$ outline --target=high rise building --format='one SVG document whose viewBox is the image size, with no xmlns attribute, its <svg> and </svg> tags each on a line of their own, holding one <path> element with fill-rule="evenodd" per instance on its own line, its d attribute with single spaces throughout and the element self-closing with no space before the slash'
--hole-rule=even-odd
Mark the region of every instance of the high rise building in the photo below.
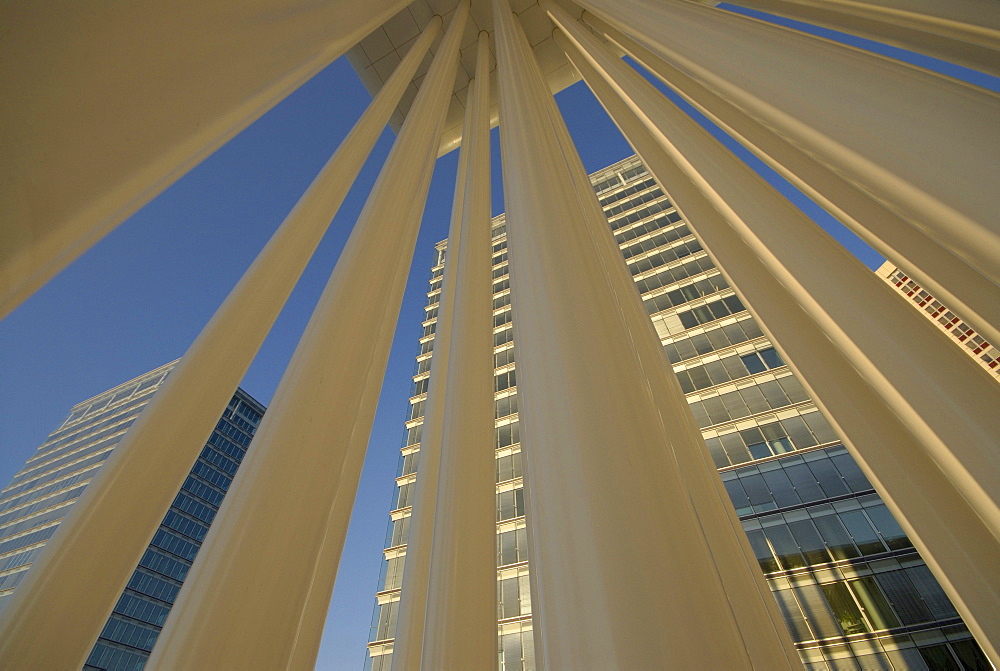
<svg viewBox="0 0 1000 671">
<path fill-rule="evenodd" d="M 932 321 L 996 379 L 1000 380 L 1000 351 L 996 343 L 990 343 L 973 329 L 968 323 L 931 295 L 903 270 L 887 260 L 876 271 L 877 275 L 895 289 Z"/>
<path fill-rule="evenodd" d="M 592 174 L 591 180 L 624 257 L 759 562 L 807 669 L 987 669 L 991 666 L 921 557 L 832 429 L 660 187 L 635 156 Z M 504 215 L 492 222 L 498 622 L 499 667 L 504 671 L 533 669 L 532 614 L 520 440 L 515 356 Z M 386 671 L 390 667 L 418 464 L 447 241 L 438 243 L 431 274 L 411 394 L 364 669 Z"/>
<path fill-rule="evenodd" d="M 180 588 L 266 409 L 243 390 L 238 389 L 216 426 L 121 595 L 88 658 L 85 669 L 142 669 Z M 73 406 L 68 415 L 0 494 L 0 608 L 15 590 L 50 537 L 175 366 L 176 360 Z"/>
</svg>

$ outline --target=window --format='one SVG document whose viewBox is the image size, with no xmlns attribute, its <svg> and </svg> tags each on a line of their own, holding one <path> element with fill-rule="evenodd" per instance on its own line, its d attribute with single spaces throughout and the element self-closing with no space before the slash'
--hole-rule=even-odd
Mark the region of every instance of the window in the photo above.
<svg viewBox="0 0 1000 671">
<path fill-rule="evenodd" d="M 496 429 L 496 441 L 495 446 L 497 449 L 509 446 L 520 442 L 519 435 L 519 425 L 517 421 L 504 425 Z"/>
<path fill-rule="evenodd" d="M 522 468 L 521 452 L 518 452 L 513 454 L 500 457 L 496 460 L 496 482 L 503 482 L 521 477 L 523 473 Z"/>
<path fill-rule="evenodd" d="M 495 416 L 497 419 L 518 413 L 518 408 L 517 395 L 515 394 L 497 399 L 495 403 Z"/>
<path fill-rule="evenodd" d="M 528 550 L 526 532 L 526 527 L 501 533 L 497 537 L 498 554 L 497 567 L 523 562 L 528 560 Z"/>
<path fill-rule="evenodd" d="M 494 391 L 502 391 L 512 387 L 516 386 L 516 372 L 513 368 L 495 375 L 495 380 Z"/>
<path fill-rule="evenodd" d="M 504 521 L 525 515 L 523 489 L 519 488 L 497 494 L 497 521 Z"/>
</svg>

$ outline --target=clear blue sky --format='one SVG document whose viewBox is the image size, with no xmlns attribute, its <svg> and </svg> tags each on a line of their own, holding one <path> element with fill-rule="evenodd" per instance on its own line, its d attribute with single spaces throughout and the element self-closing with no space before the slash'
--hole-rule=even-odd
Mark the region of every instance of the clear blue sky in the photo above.
<svg viewBox="0 0 1000 671">
<path fill-rule="evenodd" d="M 0 485 L 10 478 L 74 404 L 181 355 L 371 100 L 345 59 L 339 59 L 113 232 L 0 324 L 0 409 Z M 457 160 L 456 151 L 438 160 L 391 357 L 318 663 L 318 669 L 359 669 L 363 661 L 382 547 L 433 245 L 446 236 Z M 244 389 L 267 404 L 391 144 L 393 134 L 386 130 L 243 383 Z M 594 171 L 633 153 L 585 87 L 579 83 L 556 96 L 588 171 Z M 882 260 L 804 200 L 802 206 L 872 268 Z M 497 133 L 494 129 L 494 215 L 503 210 Z"/>
</svg>

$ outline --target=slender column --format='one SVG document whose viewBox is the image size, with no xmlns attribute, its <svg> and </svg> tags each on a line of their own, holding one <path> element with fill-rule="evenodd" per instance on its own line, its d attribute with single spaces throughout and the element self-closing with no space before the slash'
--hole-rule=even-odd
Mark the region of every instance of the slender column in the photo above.
<svg viewBox="0 0 1000 671">
<path fill-rule="evenodd" d="M 693 422 L 686 402 L 678 403 L 664 391 L 674 387 L 676 381 L 669 363 L 664 362 L 659 341 L 657 337 L 651 346 L 636 354 L 646 379 L 667 378 L 654 385 L 664 395 L 657 403 L 659 412 L 676 437 L 673 455 L 712 556 L 728 599 L 738 613 L 736 622 L 753 664 L 768 667 L 772 655 L 777 654 L 776 644 L 784 647 L 785 658 L 796 668 L 799 662 L 786 626 L 737 515 L 703 440 L 700 430 Z M 627 288 L 618 300 L 638 305 L 634 300 L 634 281 L 621 264 L 620 250 L 614 245 L 598 244 L 596 249 L 603 253 L 605 266 L 621 269 Z M 593 209 L 595 219 L 605 221 L 605 215 L 594 197 L 593 187 L 582 166 L 572 173 L 581 205 Z M 554 126 L 567 155 L 576 155 L 572 139 L 553 105 Z M 552 11 L 554 4 L 543 2 L 543 8 Z M 600 228 L 598 237 L 603 244 L 606 236 Z M 698 443 L 699 449 L 679 447 Z M 577 23 L 563 11 L 563 18 Z M 642 311 L 642 323 L 649 319 Z"/>
<path fill-rule="evenodd" d="M 169 380 L 131 428 L 49 543 L 0 616 L 0 660 L 15 657 L 27 668 L 67 668 L 81 665 L 162 518 L 293 288 L 435 37 L 440 33 L 440 17 L 432 21 L 360 119 L 170 375 Z"/>
<path fill-rule="evenodd" d="M 908 0 L 892 0 L 885 2 L 860 0 L 739 0 L 739 5 L 852 34 L 920 53 L 1000 77 L 1000 8 L 989 0 L 957 0 L 945 3 Z"/>
<path fill-rule="evenodd" d="M 461 21 L 450 26 L 386 163 L 302 337 L 255 438 L 166 623 L 149 663 L 152 669 L 277 668 L 309 668 L 313 666 L 349 520 L 409 266 L 457 66 Z"/>
<path fill-rule="evenodd" d="M 735 14 L 687 2 L 643 0 L 577 0 L 579 4 L 645 46 L 757 120 L 771 128 L 885 204 L 995 283 L 1000 281 L 1000 194 L 992 180 L 1000 143 L 1000 125 L 993 123 L 1000 109 L 999 95 L 896 61 Z"/>
<path fill-rule="evenodd" d="M 0 318 L 134 212 L 406 5 L 411 0 L 335 0 L 328 2 L 271 0 L 202 2 L 191 0 L 170 3 L 109 3 L 96 7 L 65 0 L 47 3 L 5 3 L 0 24 L 18 27 L 0 39 L 0 77 L 10 95 L 1 110 L 0 208 L 6 224 L 0 227 Z"/>
<path fill-rule="evenodd" d="M 663 100 L 656 90 L 607 50 L 573 35 L 573 45 L 561 32 L 556 39 L 657 179 L 670 186 L 671 193 L 732 284 L 746 296 L 752 310 L 843 438 L 924 556 L 988 654 L 995 655 L 998 618 L 995 607 L 1000 588 L 994 568 L 1000 558 L 998 538 L 970 501 L 976 487 L 954 477 L 933 449 L 933 437 L 920 413 L 933 403 L 952 415 L 952 428 L 978 424 L 982 433 L 970 435 L 980 454 L 976 466 L 991 469 L 990 413 L 1000 400 L 994 383 L 919 315 L 903 304 L 869 271 L 682 112 Z M 905 392 L 922 397 L 918 412 L 898 400 Z"/>
<path fill-rule="evenodd" d="M 519 377 L 528 514 L 531 526 L 532 594 L 537 659 L 547 668 L 648 668 L 668 662 L 680 668 L 791 668 L 799 663 L 776 627 L 761 627 L 763 641 L 746 641 L 738 621 L 745 612 L 768 613 L 761 598 L 751 605 L 729 598 L 705 534 L 735 534 L 731 528 L 707 528 L 697 514 L 677 462 L 679 451 L 705 450 L 675 379 L 663 372 L 669 368 L 657 338 L 619 258 L 611 264 L 613 245 L 596 203 L 581 206 L 582 165 L 556 125 L 561 124 L 524 37 L 504 0 L 494 2 L 504 177 Z M 650 375 L 652 361 L 662 372 Z M 676 414 L 661 411 L 672 404 Z"/>
<path fill-rule="evenodd" d="M 462 149 L 466 173 L 459 183 L 465 194 L 457 196 L 449 244 L 451 272 L 455 277 L 454 296 L 445 328 L 451 331 L 447 377 L 442 390 L 444 394 L 440 473 L 434 512 L 435 518 L 420 669 L 495 669 L 497 664 L 496 583 L 496 515 L 494 430 L 491 247 L 490 225 L 491 203 L 489 89 L 490 54 L 488 33 L 479 33 L 476 73 L 467 100 Z"/>
<path fill-rule="evenodd" d="M 677 403 L 672 392 L 660 391 L 663 395 L 656 404 L 665 424 L 672 427 L 675 444 L 673 455 L 726 594 L 737 613 L 736 622 L 755 668 L 768 667 L 777 642 L 784 647 L 784 654 L 793 666 L 799 666 L 799 657 L 792 644 L 787 627 L 761 571 L 760 566 L 704 441 L 700 429 L 693 423 L 687 402 Z M 669 390 L 675 387 L 676 380 L 669 362 L 664 361 L 658 336 L 648 348 L 636 354 L 646 379 L 668 378 L 653 385 L 654 389 Z M 598 244 L 597 250 L 604 253 L 604 265 L 621 270 L 627 289 L 619 300 L 639 306 L 634 299 L 634 280 L 621 264 L 621 253 L 616 245 Z M 594 195 L 593 187 L 582 166 L 573 174 L 581 205 L 591 207 L 595 218 L 604 222 L 606 217 Z M 556 4 L 542 0 L 541 5 L 557 25 L 566 22 L 578 27 L 577 22 Z M 564 124 L 558 118 L 554 125 L 567 155 L 576 153 L 573 142 Z M 607 236 L 603 227 L 597 232 L 602 244 Z M 557 41 L 564 37 L 556 31 L 554 37 Z M 649 319 L 643 310 L 640 319 Z M 682 447 L 698 444 L 698 449 Z"/>
<path fill-rule="evenodd" d="M 602 31 L 684 98 L 857 234 L 878 251 L 911 274 L 936 297 L 965 319 L 989 342 L 1000 342 L 1000 287 L 930 236 L 836 171 L 713 92 L 645 47 L 587 12 L 584 19 L 598 30 Z"/>
<path fill-rule="evenodd" d="M 397 619 L 392 664 L 395 669 L 415 669 L 419 667 L 428 591 L 427 581 L 431 558 L 431 547 L 435 521 L 435 500 L 438 486 L 442 436 L 448 418 L 444 411 L 444 388 L 451 366 L 452 317 L 456 290 L 456 273 L 446 269 L 439 308 L 438 325 L 435 336 L 431 379 L 428 394 L 421 440 L 420 453 L 402 585 L 400 609 Z M 464 148 L 460 152 L 449 242 L 451 255 L 455 255 L 462 236 L 455 221 L 461 222 L 468 156 Z M 465 21 L 468 15 L 469 3 L 463 3 L 456 18 Z"/>
</svg>

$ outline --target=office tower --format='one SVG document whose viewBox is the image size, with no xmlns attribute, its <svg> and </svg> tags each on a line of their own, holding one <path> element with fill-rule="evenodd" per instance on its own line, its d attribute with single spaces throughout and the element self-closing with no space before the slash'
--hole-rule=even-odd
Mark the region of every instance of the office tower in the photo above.
<svg viewBox="0 0 1000 671">
<path fill-rule="evenodd" d="M 264 413 L 265 407 L 239 388 L 216 426 L 121 595 L 88 658 L 85 669 L 138 669 L 142 668 L 200 546 Z M 176 360 L 73 406 L 65 420 L 37 450 L 0 494 L 0 607 L 15 590 L 50 537 L 175 366 Z"/>
<path fill-rule="evenodd" d="M 953 340 L 961 345 L 966 352 L 981 366 L 991 373 L 995 378 L 1000 379 L 1000 350 L 995 343 L 990 343 L 940 301 L 930 294 L 903 270 L 886 260 L 876 271 L 879 276 L 921 311 L 926 317 L 932 321 Z"/>
<path fill-rule="evenodd" d="M 758 559 L 807 669 L 989 669 L 989 664 L 930 571 L 837 436 L 661 189 L 635 156 L 592 174 L 590 178 L 619 246 Z M 528 558 L 510 290 L 503 214 L 493 220 L 493 298 L 498 600 L 498 643 L 502 671 L 534 669 Z M 439 298 L 445 270 L 446 242 L 437 244 L 423 324 L 364 669 L 383 671 L 389 669 L 418 465 L 424 407 L 429 384 Z"/>
</svg>

